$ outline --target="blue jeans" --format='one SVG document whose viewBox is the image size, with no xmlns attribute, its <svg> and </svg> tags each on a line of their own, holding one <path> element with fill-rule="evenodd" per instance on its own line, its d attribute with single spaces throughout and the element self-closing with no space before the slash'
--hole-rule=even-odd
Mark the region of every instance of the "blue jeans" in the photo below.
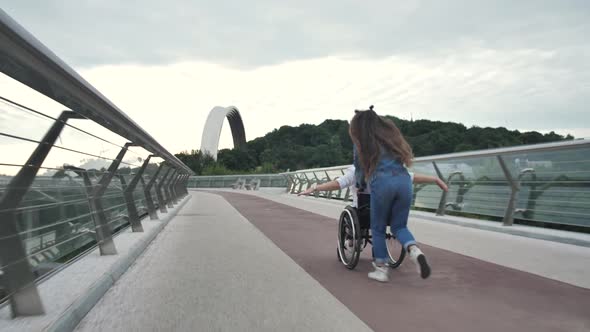
<svg viewBox="0 0 590 332">
<path fill-rule="evenodd" d="M 390 224 L 390 230 L 405 249 L 416 242 L 412 234 L 407 227 L 408 218 L 412 199 L 412 184 L 411 179 L 406 169 L 398 163 L 390 162 L 379 166 L 371 178 L 370 184 L 371 194 L 371 229 L 375 263 L 380 264 L 388 263 L 389 259 L 386 243 L 386 226 Z"/>
</svg>

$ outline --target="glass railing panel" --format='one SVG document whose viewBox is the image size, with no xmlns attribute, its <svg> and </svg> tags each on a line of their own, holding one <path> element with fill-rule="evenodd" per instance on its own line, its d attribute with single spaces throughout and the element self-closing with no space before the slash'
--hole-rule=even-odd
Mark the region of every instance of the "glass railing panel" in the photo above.
<svg viewBox="0 0 590 332">
<path fill-rule="evenodd" d="M 572 141 L 501 149 L 476 151 L 440 156 L 424 157 L 418 158 L 409 171 L 416 173 L 433 176 L 439 176 L 448 183 L 449 191 L 446 195 L 444 212 L 453 212 L 492 217 L 496 220 L 504 220 L 512 214 L 508 210 L 512 192 L 516 190 L 513 215 L 515 220 L 529 221 L 586 227 L 590 227 L 590 144 L 585 140 Z M 437 211 L 444 193 L 434 184 L 415 184 L 413 207 Z M 294 180 L 292 193 L 296 193 L 307 188 L 309 182 L 319 181 L 312 173 L 333 172 L 337 167 L 322 169 L 304 170 L 288 173 Z M 332 194 L 332 198 L 346 195 L 342 191 L 340 196 Z M 345 169 L 348 165 L 343 165 L 340 169 Z"/>
</svg>

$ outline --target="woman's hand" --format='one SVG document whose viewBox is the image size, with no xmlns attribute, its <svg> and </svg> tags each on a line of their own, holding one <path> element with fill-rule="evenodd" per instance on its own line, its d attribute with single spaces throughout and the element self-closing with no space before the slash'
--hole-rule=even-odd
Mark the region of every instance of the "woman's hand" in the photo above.
<svg viewBox="0 0 590 332">
<path fill-rule="evenodd" d="M 337 180 L 333 180 L 331 181 L 323 184 L 313 183 L 309 188 L 302 192 L 298 194 L 298 196 L 305 195 L 309 195 L 319 191 L 329 191 L 336 190 L 340 189 L 340 186 Z"/>
<path fill-rule="evenodd" d="M 446 192 L 448 191 L 448 187 L 445 182 L 440 179 L 441 178 L 436 178 L 436 183 L 439 187 L 442 190 Z"/>
<path fill-rule="evenodd" d="M 303 192 L 299 193 L 298 196 L 304 195 L 308 195 L 317 191 L 318 191 L 318 185 L 317 183 L 313 183 L 310 187 Z"/>
<path fill-rule="evenodd" d="M 313 193 L 314 193 L 315 189 L 310 187 L 306 190 L 297 194 L 297 196 L 305 195 L 309 195 Z"/>
</svg>

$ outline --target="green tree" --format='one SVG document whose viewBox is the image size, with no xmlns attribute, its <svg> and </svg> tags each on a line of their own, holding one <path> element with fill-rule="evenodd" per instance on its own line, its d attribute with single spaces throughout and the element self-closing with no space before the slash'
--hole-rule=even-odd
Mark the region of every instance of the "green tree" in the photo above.
<svg viewBox="0 0 590 332">
<path fill-rule="evenodd" d="M 218 174 L 264 172 L 271 172 L 348 164 L 352 161 L 352 142 L 349 136 L 349 123 L 343 120 L 326 120 L 319 125 L 303 124 L 297 127 L 283 126 L 247 143 L 245 148 L 237 149 L 224 149 L 219 151 L 217 161 L 195 150 L 178 154 L 179 159 L 189 166 L 197 174 L 213 173 Z M 546 134 L 535 132 L 521 132 L 500 127 L 496 128 L 467 127 L 459 123 L 423 120 L 410 121 L 388 116 L 400 129 L 412 147 L 416 157 L 517 145 L 542 143 L 574 138 L 570 135 L 565 137 L 553 132 Z"/>
</svg>

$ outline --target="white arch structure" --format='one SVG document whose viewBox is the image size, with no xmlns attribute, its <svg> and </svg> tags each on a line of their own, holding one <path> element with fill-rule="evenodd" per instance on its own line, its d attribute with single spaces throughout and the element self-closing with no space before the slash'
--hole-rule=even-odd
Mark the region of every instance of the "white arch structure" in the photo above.
<svg viewBox="0 0 590 332">
<path fill-rule="evenodd" d="M 210 154 L 216 161 L 220 136 L 224 120 L 226 117 L 229 122 L 233 138 L 234 148 L 240 147 L 244 147 L 246 143 L 245 132 L 243 122 L 240 114 L 238 110 L 235 106 L 224 107 L 216 106 L 210 112 L 207 119 L 202 133 L 201 148 L 202 152 Z"/>
</svg>

